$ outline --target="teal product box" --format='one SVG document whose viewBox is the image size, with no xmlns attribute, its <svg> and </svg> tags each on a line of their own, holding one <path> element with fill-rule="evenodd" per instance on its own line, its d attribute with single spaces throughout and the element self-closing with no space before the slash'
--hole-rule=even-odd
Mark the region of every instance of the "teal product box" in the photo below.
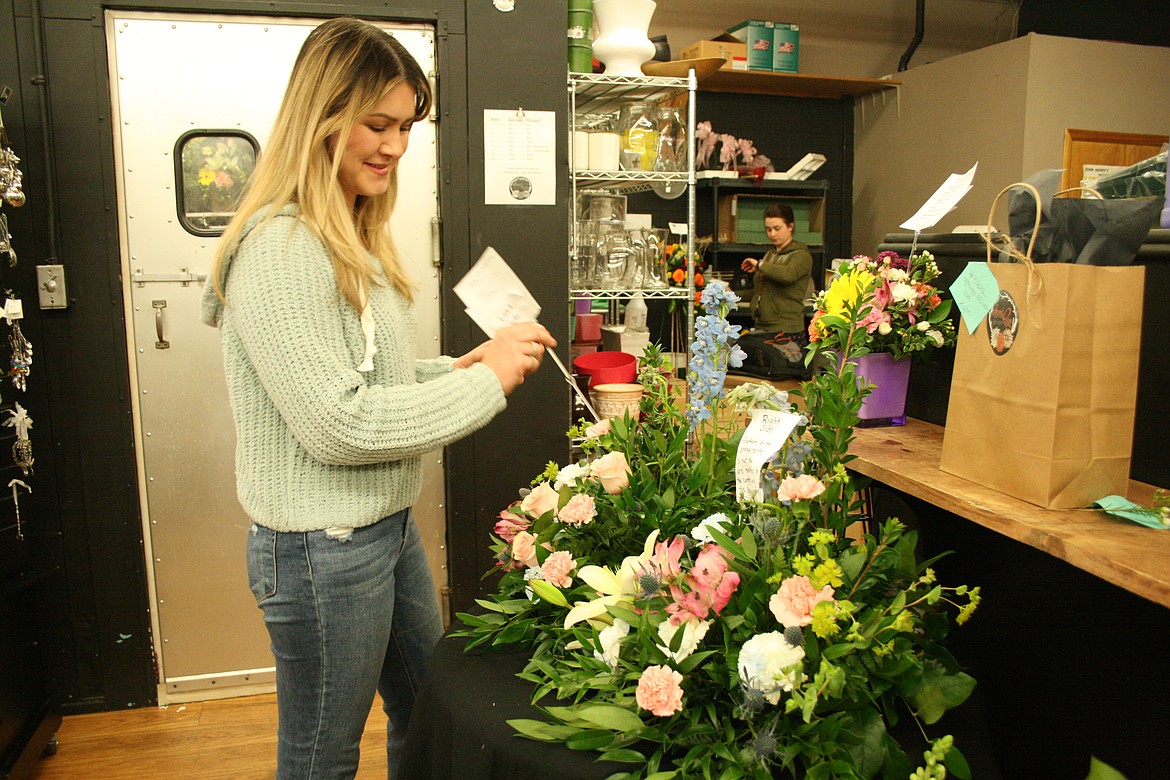
<svg viewBox="0 0 1170 780">
<path fill-rule="evenodd" d="M 775 23 L 773 27 L 773 42 L 772 46 L 773 54 L 772 70 L 775 72 L 798 73 L 799 45 L 799 24 Z"/>
<path fill-rule="evenodd" d="M 756 20 L 747 20 L 729 29 L 719 38 L 738 40 L 745 44 L 747 51 L 747 66 L 749 70 L 755 70 L 798 73 L 799 39 L 799 25 L 795 24 Z"/>
</svg>

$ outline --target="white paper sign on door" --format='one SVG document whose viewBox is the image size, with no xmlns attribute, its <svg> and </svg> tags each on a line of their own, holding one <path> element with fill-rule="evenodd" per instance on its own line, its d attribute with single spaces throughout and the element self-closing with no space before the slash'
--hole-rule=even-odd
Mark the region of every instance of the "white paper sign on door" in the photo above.
<svg viewBox="0 0 1170 780">
<path fill-rule="evenodd" d="M 550 111 L 503 110 L 484 109 L 485 179 L 485 205 L 556 205 L 556 171 L 555 162 L 556 136 L 555 113 Z"/>
</svg>

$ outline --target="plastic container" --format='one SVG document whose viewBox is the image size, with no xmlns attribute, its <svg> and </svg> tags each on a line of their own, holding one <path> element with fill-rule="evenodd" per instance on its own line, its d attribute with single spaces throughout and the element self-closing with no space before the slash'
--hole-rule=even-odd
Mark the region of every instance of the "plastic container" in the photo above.
<svg viewBox="0 0 1170 780">
<path fill-rule="evenodd" d="M 623 383 L 633 383 L 637 375 L 637 360 L 633 354 L 622 352 L 603 351 L 579 356 L 573 363 L 573 367 L 576 372 L 590 377 L 589 386 L 591 390 L 602 384 Z"/>
</svg>

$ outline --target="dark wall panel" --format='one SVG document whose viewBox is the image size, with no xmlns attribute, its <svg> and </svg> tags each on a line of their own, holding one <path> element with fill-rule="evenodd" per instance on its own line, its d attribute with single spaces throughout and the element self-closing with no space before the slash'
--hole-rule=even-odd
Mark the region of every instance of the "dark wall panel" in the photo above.
<svg viewBox="0 0 1170 780">
<path fill-rule="evenodd" d="M 567 163 L 567 51 L 564 37 L 565 7 L 554 3 L 516 3 L 513 12 L 501 13 L 489 2 L 467 4 L 466 157 L 454 160 L 444 155 L 445 176 L 466 179 L 468 212 L 465 224 L 457 225 L 445 214 L 444 227 L 449 261 L 445 266 L 447 348 L 453 355 L 483 340 L 483 334 L 468 321 L 450 287 L 488 245 L 494 247 L 523 280 L 542 307 L 542 322 L 560 342 L 559 355 L 568 363 Z M 542 369 L 511 396 L 507 411 L 482 431 L 452 448 L 447 462 L 449 491 L 448 540 L 451 547 L 452 604 L 456 610 L 468 610 L 482 586 L 480 576 L 494 565 L 486 544 L 496 517 L 551 459 L 563 464 L 568 453 L 569 388 L 549 358 Z M 556 112 L 558 190 L 555 204 L 536 206 L 484 205 L 484 109 L 519 109 L 530 111 Z"/>
</svg>

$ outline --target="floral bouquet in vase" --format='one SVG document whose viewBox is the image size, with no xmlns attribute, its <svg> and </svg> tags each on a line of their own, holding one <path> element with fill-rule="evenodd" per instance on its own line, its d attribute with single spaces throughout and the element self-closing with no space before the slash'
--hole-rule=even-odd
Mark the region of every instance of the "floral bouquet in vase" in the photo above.
<svg viewBox="0 0 1170 780">
<path fill-rule="evenodd" d="M 663 247 L 665 272 L 668 286 L 674 288 L 686 288 L 688 280 L 688 269 L 687 246 L 685 242 L 668 243 Z M 706 284 L 705 274 L 706 266 L 703 254 L 707 243 L 695 241 L 696 246 L 693 256 L 694 276 L 693 280 L 697 306 L 701 298 L 701 294 Z"/>
<path fill-rule="evenodd" d="M 874 259 L 859 255 L 838 270 L 841 284 L 835 284 L 817 296 L 815 313 L 809 327 L 810 342 L 816 352 L 826 348 L 825 339 L 831 325 L 839 321 L 848 304 L 857 303 L 857 356 L 852 358 L 858 366 L 857 373 L 874 387 L 874 392 L 864 402 L 860 413 L 861 425 L 899 425 L 905 423 L 905 406 L 912 356 L 924 359 L 935 349 L 954 346 L 956 338 L 955 325 L 949 318 L 952 303 L 935 283 L 940 273 L 932 255 L 927 251 L 904 259 L 897 252 L 883 251 Z"/>
<path fill-rule="evenodd" d="M 613 779 L 774 778 L 970 777 L 959 745 L 948 735 L 927 736 L 947 708 L 961 703 L 975 685 L 944 648 L 948 629 L 969 617 L 979 600 L 978 588 L 944 586 L 914 555 L 915 535 L 895 520 L 863 528 L 859 485 L 844 466 L 865 387 L 857 382 L 853 364 L 844 359 L 803 385 L 799 408 L 771 385 L 749 383 L 725 394 L 723 373 L 741 359 L 725 316 L 738 299 L 720 281 L 705 288 L 685 396 L 652 365 L 640 375 L 645 387 L 640 414 L 573 429 L 581 457 L 562 467 L 552 462 L 499 518 L 491 541 L 499 575 L 497 589 L 476 614 L 460 614 L 469 646 L 523 647 L 531 656 L 520 677 L 531 682 L 540 717 L 508 721 L 520 736 L 598 752 L 599 758 L 629 765 Z M 755 429 L 742 427 L 744 416 L 790 432 L 755 474 L 743 474 L 754 489 L 738 490 L 736 458 L 741 441 Z M 850 359 L 861 351 L 865 299 L 838 292 L 845 305 L 824 322 L 825 341 Z"/>
</svg>

